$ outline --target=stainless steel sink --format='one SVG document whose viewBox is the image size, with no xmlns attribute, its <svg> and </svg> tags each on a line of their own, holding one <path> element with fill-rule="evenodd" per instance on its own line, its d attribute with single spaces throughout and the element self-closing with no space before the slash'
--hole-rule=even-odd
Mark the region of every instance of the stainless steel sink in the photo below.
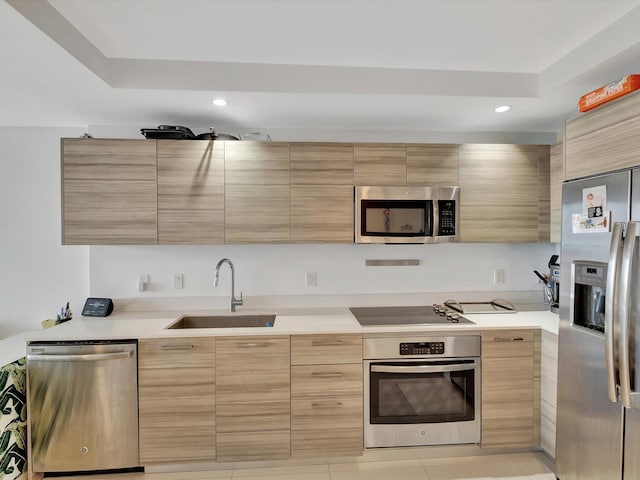
<svg viewBox="0 0 640 480">
<path fill-rule="evenodd" d="M 198 316 L 184 315 L 166 328 L 171 329 L 208 328 L 234 328 L 257 327 L 273 327 L 276 315 L 271 314 L 269 315 L 264 314 L 262 315 L 216 315 Z"/>
</svg>

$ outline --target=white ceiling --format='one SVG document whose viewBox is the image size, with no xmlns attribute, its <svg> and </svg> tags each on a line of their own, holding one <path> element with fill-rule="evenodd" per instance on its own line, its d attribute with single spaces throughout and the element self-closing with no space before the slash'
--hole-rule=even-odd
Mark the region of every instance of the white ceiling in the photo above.
<svg viewBox="0 0 640 480">
<path fill-rule="evenodd" d="M 148 127 L 164 124 L 223 126 L 228 129 L 308 129 L 325 130 L 431 132 L 558 132 L 565 118 L 575 115 L 577 99 L 588 91 L 630 73 L 640 73 L 640 0 L 131 0 L 1 0 L 0 5 L 0 126 L 122 125 Z M 223 109 L 211 106 L 211 99 L 222 95 L 230 104 Z M 514 106 L 507 114 L 496 115 L 492 108 L 505 103 Z"/>
</svg>

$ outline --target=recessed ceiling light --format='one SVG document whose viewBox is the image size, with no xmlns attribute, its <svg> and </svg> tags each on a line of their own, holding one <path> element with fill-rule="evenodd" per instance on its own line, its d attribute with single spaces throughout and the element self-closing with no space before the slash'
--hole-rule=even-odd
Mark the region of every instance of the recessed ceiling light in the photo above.
<svg viewBox="0 0 640 480">
<path fill-rule="evenodd" d="M 511 106 L 507 105 L 502 105 L 504 106 L 499 106 L 495 108 L 495 112 L 498 113 L 502 113 L 506 112 L 510 110 Z"/>
<path fill-rule="evenodd" d="M 217 106 L 225 106 L 229 103 L 224 99 L 220 98 L 217 98 L 213 100 L 212 103 Z"/>
</svg>

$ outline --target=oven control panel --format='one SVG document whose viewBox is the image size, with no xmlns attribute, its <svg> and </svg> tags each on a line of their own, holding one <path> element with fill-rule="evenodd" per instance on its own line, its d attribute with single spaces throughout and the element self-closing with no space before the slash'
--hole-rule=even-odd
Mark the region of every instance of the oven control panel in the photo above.
<svg viewBox="0 0 640 480">
<path fill-rule="evenodd" d="M 422 355 L 443 354 L 445 353 L 444 342 L 412 342 L 410 343 L 400 343 L 400 355 Z"/>
</svg>

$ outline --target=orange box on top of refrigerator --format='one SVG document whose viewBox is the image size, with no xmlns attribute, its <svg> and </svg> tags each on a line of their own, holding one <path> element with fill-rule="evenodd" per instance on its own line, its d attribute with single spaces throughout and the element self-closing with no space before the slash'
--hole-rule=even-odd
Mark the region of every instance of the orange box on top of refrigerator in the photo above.
<svg viewBox="0 0 640 480">
<path fill-rule="evenodd" d="M 578 105 L 580 112 L 585 112 L 597 107 L 612 100 L 620 97 L 640 88 L 640 74 L 627 75 L 616 81 L 592 91 L 582 96 L 579 101 Z"/>
</svg>

